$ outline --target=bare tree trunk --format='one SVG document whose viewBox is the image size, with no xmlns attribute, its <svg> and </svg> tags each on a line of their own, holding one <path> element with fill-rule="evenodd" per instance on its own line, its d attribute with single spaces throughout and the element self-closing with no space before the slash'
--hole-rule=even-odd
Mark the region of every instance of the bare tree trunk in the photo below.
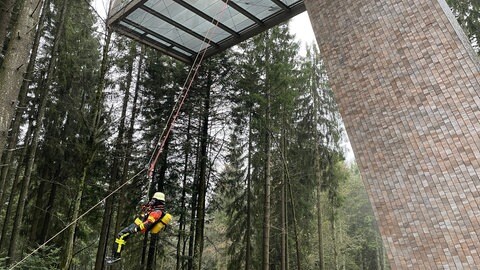
<svg viewBox="0 0 480 270">
<path fill-rule="evenodd" d="M 7 230 L 9 226 L 9 222 L 13 219 L 11 218 L 12 214 L 12 210 L 14 206 L 14 199 L 18 191 L 18 187 L 20 186 L 20 173 L 24 170 L 26 162 L 27 152 L 29 142 L 31 138 L 33 127 L 33 119 L 30 119 L 24 141 L 24 146 L 22 152 L 19 156 L 15 176 L 9 175 L 10 178 L 14 179 L 7 206 L 1 234 L 0 239 L 0 251 L 5 250 L 6 246 L 6 238 Z"/>
<path fill-rule="evenodd" d="M 140 265 L 142 269 L 145 269 L 146 266 L 147 254 L 148 240 L 149 234 L 145 234 L 144 236 L 143 234 L 142 246 L 142 250 L 141 261 Z"/>
<path fill-rule="evenodd" d="M 384 248 L 381 237 L 377 231 L 376 235 L 377 234 L 376 238 L 378 255 L 377 262 L 377 269 L 382 270 L 386 269 L 385 260 L 385 255 Z M 376 223 L 375 226 L 378 226 Z"/>
<path fill-rule="evenodd" d="M 45 113 L 48 94 L 47 88 L 41 87 L 44 89 L 44 93 L 41 96 L 41 101 L 39 106 L 39 110 L 36 119 L 36 125 L 34 128 L 32 140 L 30 147 L 29 155 L 27 160 L 26 169 L 21 186 L 20 193 L 17 206 L 14 224 L 18 224 L 20 227 L 23 223 L 23 215 L 26 205 L 27 195 L 30 185 L 31 178 L 33 171 L 35 160 L 36 152 L 38 148 L 38 141 L 40 137 L 40 133 L 42 128 L 42 122 Z M 14 228 L 12 231 L 9 250 L 9 262 L 15 262 L 17 258 L 17 246 L 20 228 Z"/>
<path fill-rule="evenodd" d="M 200 139 L 195 146 L 196 152 L 196 156 L 194 172 L 192 187 L 191 208 L 189 234 L 190 232 L 188 247 L 188 263 L 187 270 L 193 270 L 194 250 L 194 244 L 196 235 L 195 234 L 195 227 L 196 223 L 197 209 L 199 188 L 199 176 L 198 178 L 199 173 L 200 155 Z M 198 133 L 196 134 L 201 134 L 202 126 L 201 121 L 202 123 L 202 116 L 200 115 L 198 122 Z"/>
<path fill-rule="evenodd" d="M 48 238 L 51 221 L 54 204 L 55 199 L 56 197 L 58 184 L 54 183 L 52 183 L 50 190 L 49 196 L 45 210 L 45 215 L 43 221 L 42 228 L 39 239 L 41 242 L 45 242 Z M 58 167 L 62 167 L 62 164 L 59 164 Z M 59 173 L 55 174 L 58 176 Z"/>
<path fill-rule="evenodd" d="M 35 208 L 33 212 L 30 217 L 31 218 L 32 218 L 30 225 L 30 234 L 29 239 L 31 244 L 32 243 L 36 243 L 38 232 L 38 226 L 40 221 L 39 220 L 41 215 L 44 215 L 43 198 L 45 191 L 47 187 L 46 181 L 42 179 L 44 179 L 45 178 L 41 176 L 40 184 L 39 185 L 36 192 L 35 199 L 33 206 Z M 33 246 L 32 244 L 30 245 Z"/>
<path fill-rule="evenodd" d="M 63 168 L 66 158 L 69 158 L 65 154 L 65 150 L 60 152 L 58 158 L 57 157 L 58 162 L 51 178 L 52 181 L 49 194 L 45 208 L 45 213 L 43 217 L 43 221 L 40 235 L 37 239 L 37 243 L 42 243 L 46 241 L 49 237 L 49 232 L 51 224 L 52 219 L 52 215 L 55 205 L 55 201 L 57 194 L 57 190 L 60 183 L 64 182 L 67 177 Z M 67 132 L 72 123 L 70 114 L 64 112 L 63 116 L 58 118 L 63 120 L 65 124 L 63 125 L 61 133 L 59 135 L 60 140 L 58 145 L 64 145 Z M 62 100 L 68 96 L 72 89 L 70 87 L 69 90 L 63 92 L 60 99 Z"/>
<path fill-rule="evenodd" d="M 171 131 L 168 136 L 169 137 L 164 138 L 165 142 L 163 151 L 160 157 L 160 164 L 155 164 L 154 175 L 153 175 L 151 184 L 149 188 L 149 198 L 151 198 L 156 191 L 164 192 L 166 175 L 168 165 L 167 163 L 169 151 L 170 144 L 174 135 L 173 131 Z M 146 265 L 146 270 L 153 270 L 155 266 L 156 262 L 156 250 L 158 239 L 158 234 L 151 234 L 148 249 Z M 174 98 L 175 97 L 171 96 L 169 101 L 170 105 L 174 103 Z M 143 253 L 145 255 L 145 249 Z M 142 261 L 144 256 L 142 255 Z"/>
<path fill-rule="evenodd" d="M 286 262 L 287 253 L 286 224 L 287 223 L 286 216 L 286 189 L 285 168 L 286 167 L 282 166 L 281 175 L 281 270 L 286 270 L 287 267 Z M 286 146 L 285 139 L 285 129 L 282 129 L 280 148 L 283 157 L 285 157 L 285 150 Z M 284 126 L 285 126 L 285 119 L 284 122 Z"/>
<path fill-rule="evenodd" d="M 20 189 L 20 193 L 14 219 L 14 224 L 18 224 L 12 230 L 8 255 L 7 265 L 16 261 L 17 259 L 17 245 L 19 241 L 20 227 L 23 223 L 23 217 L 27 199 L 27 194 L 29 189 L 31 177 L 33 170 L 36 152 L 38 146 L 38 142 L 42 126 L 42 121 L 45 111 L 46 104 L 47 100 L 47 92 L 43 92 L 41 99 L 41 103 L 39 106 L 39 111 L 36 118 L 36 125 L 33 129 L 32 143 L 31 143 L 26 166 L 25 174 L 22 181 Z"/>
<path fill-rule="evenodd" d="M 126 145 L 125 148 L 125 156 L 123 164 L 121 183 L 125 183 L 127 181 L 129 174 L 131 157 L 133 149 L 133 135 L 135 131 L 135 125 L 137 117 L 138 109 L 138 100 L 140 89 L 140 79 L 144 61 L 145 47 L 146 46 L 142 46 L 139 58 L 136 74 L 136 81 L 133 100 L 132 101 L 131 115 L 128 129 L 125 138 Z M 116 219 L 114 227 L 114 231 L 118 231 L 120 227 L 122 213 L 121 212 L 122 208 L 121 205 L 117 205 L 116 210 Z M 141 257 L 141 265 L 145 265 L 145 257 Z M 148 240 L 145 236 L 145 249 Z M 144 255 L 145 251 L 141 254 Z"/>
<path fill-rule="evenodd" d="M 18 224 L 20 227 L 23 223 L 23 214 L 25 209 L 28 189 L 29 189 L 31 177 L 33 171 L 36 153 L 43 123 L 43 119 L 45 114 L 48 97 L 49 95 L 50 83 L 53 76 L 55 63 L 57 58 L 58 47 L 63 30 L 64 23 L 68 5 L 67 6 L 68 1 L 64 0 L 60 17 L 52 48 L 51 57 L 48 67 L 47 76 L 44 83 L 41 84 L 40 91 L 43 89 L 43 94 L 41 94 L 41 101 L 38 110 L 36 125 L 33 132 L 31 148 L 27 162 L 25 174 L 20 192 L 15 218 L 14 224 Z M 16 247 L 18 240 L 20 228 L 14 228 L 12 232 L 11 241 L 9 249 L 9 262 L 15 262 L 17 256 Z"/>
<path fill-rule="evenodd" d="M 67 231 L 67 242 L 63 256 L 61 267 L 62 270 L 68 270 L 70 266 L 71 261 L 73 257 L 73 251 L 74 241 L 76 226 L 76 220 L 78 219 L 83 193 L 85 182 L 88 172 L 90 166 L 85 166 L 83 170 L 82 176 L 78 184 L 77 193 L 73 202 L 73 214 L 71 218 L 75 222 Z M 91 163 L 90 159 L 87 163 Z"/>
<path fill-rule="evenodd" d="M 151 270 L 155 269 L 156 259 L 156 247 L 158 240 L 158 234 L 150 234 L 150 239 L 146 267 L 145 269 L 147 270 Z"/>
<path fill-rule="evenodd" d="M 318 91 L 318 82 L 317 75 L 314 71 L 310 79 L 313 85 L 310 86 L 311 95 L 313 98 L 313 119 L 315 131 L 314 132 L 314 139 L 315 144 L 314 153 L 314 173 L 316 180 L 317 184 L 316 197 L 317 219 L 317 226 L 318 248 L 318 264 L 319 270 L 325 269 L 323 235 L 322 222 L 323 224 L 322 211 L 323 213 L 321 199 L 323 180 L 321 164 L 321 160 L 322 154 L 320 148 L 321 137 L 317 126 L 319 122 L 318 118 L 320 113 L 320 97 Z M 313 57 L 314 62 L 312 68 L 312 69 L 320 63 L 316 62 L 320 59 L 317 57 Z"/>
<path fill-rule="evenodd" d="M 245 266 L 245 270 L 250 270 L 251 266 L 251 225 L 251 199 L 252 201 L 251 194 L 251 171 L 252 149 L 252 129 L 251 125 L 252 117 L 252 111 L 249 114 L 249 119 L 248 123 L 249 127 L 248 146 L 247 174 L 246 181 L 247 179 L 247 191 L 246 189 L 247 195 L 247 218 L 246 241 L 246 247 Z"/>
<path fill-rule="evenodd" d="M 284 157 L 282 152 L 282 157 L 283 165 L 285 170 L 287 182 L 287 186 L 292 207 L 291 206 L 292 212 L 293 224 L 294 228 L 295 240 L 296 253 L 296 257 L 297 269 L 301 270 L 301 256 L 298 233 L 297 228 L 298 228 L 297 224 L 295 203 L 293 193 L 291 186 L 290 177 L 288 168 L 285 156 Z"/>
<path fill-rule="evenodd" d="M 188 265 L 187 269 L 189 270 L 193 270 L 194 250 L 194 244 L 196 236 L 195 233 L 195 228 L 197 211 L 198 197 L 198 178 L 194 176 L 194 182 L 192 186 L 192 192 L 191 205 L 190 224 L 189 233 L 190 233 L 189 237 L 188 252 Z"/>
<path fill-rule="evenodd" d="M 15 26 L 12 32 L 12 38 L 7 49 L 4 61 L 0 69 L 0 93 L 3 93 L 0 96 L 0 153 L 3 152 L 10 124 L 15 110 L 20 89 L 25 72 L 27 67 L 26 63 L 28 60 L 32 46 L 36 26 L 39 18 L 43 0 L 23 0 L 19 10 L 19 15 Z"/>
<path fill-rule="evenodd" d="M 268 89 L 266 95 L 267 101 L 265 117 L 265 147 L 265 162 L 264 185 L 264 206 L 263 229 L 263 244 L 262 267 L 263 270 L 269 270 L 270 265 L 269 260 L 270 238 L 270 226 L 271 212 L 270 214 L 271 206 L 271 165 L 271 146 L 270 123 L 270 111 L 271 101 L 270 92 Z"/>
<path fill-rule="evenodd" d="M 161 161 L 158 171 L 155 167 L 155 173 L 153 179 L 156 181 L 152 181 L 149 193 L 149 197 L 153 196 L 154 192 L 159 191 L 164 192 L 164 188 L 167 168 L 167 163 L 169 147 L 171 141 L 173 137 L 173 133 L 172 131 L 166 139 L 163 153 L 161 155 Z M 155 268 L 156 260 L 156 250 L 158 239 L 158 234 L 150 234 L 150 241 L 148 247 L 147 259 L 146 264 L 146 270 L 152 270 Z"/>
<path fill-rule="evenodd" d="M 126 121 L 126 113 L 129 101 L 130 91 L 134 66 L 134 61 L 136 57 L 136 43 L 132 43 L 130 49 L 128 63 L 128 70 L 124 92 L 124 96 L 123 103 L 115 146 L 113 156 L 113 160 L 111 168 L 110 180 L 108 193 L 110 193 L 117 187 L 120 176 L 120 168 L 121 162 L 120 157 L 125 152 L 123 148 L 124 137 Z M 96 256 L 95 269 L 100 270 L 104 269 L 104 259 L 108 241 L 108 237 L 110 230 L 112 220 L 112 216 L 114 208 L 114 202 L 116 199 L 115 193 L 113 195 L 106 199 L 105 206 L 105 210 L 103 215 L 99 241 Z"/>
<path fill-rule="evenodd" d="M 382 269 L 381 262 L 381 250 L 379 245 L 378 247 L 378 238 L 376 237 L 377 246 L 376 251 L 376 257 L 377 269 Z"/>
<path fill-rule="evenodd" d="M 334 265 L 333 269 L 337 270 L 338 268 L 338 254 L 337 245 L 336 240 L 337 242 L 336 235 L 336 225 L 335 212 L 336 214 L 335 208 L 332 209 L 331 218 L 331 225 L 332 241 L 333 257 L 333 261 Z M 333 204 L 332 207 L 334 207 Z"/>
<path fill-rule="evenodd" d="M 125 183 L 129 176 L 130 165 L 131 157 L 133 149 L 133 135 L 135 131 L 135 125 L 137 117 L 138 109 L 138 100 L 140 89 L 140 81 L 141 73 L 143 66 L 145 50 L 145 46 L 142 46 L 139 59 L 137 68 L 136 83 L 134 92 L 134 96 L 132 102 L 131 114 L 128 131 L 127 131 L 125 139 L 126 144 L 125 149 L 125 156 L 123 164 L 121 179 L 121 183 Z M 120 211 L 120 207 L 117 207 L 116 221 L 115 226 L 115 231 L 119 230 L 120 224 L 120 218 L 121 214 Z"/>
<path fill-rule="evenodd" d="M 319 158 L 317 153 L 315 156 L 315 173 L 317 181 L 317 199 L 316 197 L 317 203 L 317 226 L 318 248 L 318 256 L 319 270 L 323 270 L 325 266 L 324 258 L 323 245 L 323 237 L 322 222 L 323 224 L 322 215 L 321 191 L 322 181 L 322 177 L 319 162 Z"/>
<path fill-rule="evenodd" d="M 191 145 L 190 147 L 191 139 L 191 131 L 190 133 L 191 125 L 191 116 L 189 113 L 188 117 L 187 134 L 185 145 L 184 169 L 183 174 L 182 186 L 181 205 L 180 209 L 179 225 L 176 256 L 176 270 L 180 270 L 183 264 L 184 249 L 182 249 L 182 244 L 184 240 L 186 224 L 185 225 L 186 203 L 186 191 L 188 171 L 188 165 L 190 157 Z"/>
<path fill-rule="evenodd" d="M 15 4 L 15 0 L 3 0 L 3 3 L 0 4 L 0 54 L 2 53 L 7 34 L 7 31 L 10 24 L 10 22 Z M 0 67 L 2 62 L 0 58 Z"/>
<path fill-rule="evenodd" d="M 200 165 L 198 198 L 196 228 L 195 236 L 194 255 L 194 270 L 200 270 L 202 263 L 202 257 L 204 241 L 205 210 L 207 185 L 206 186 L 207 178 L 207 166 L 208 156 L 207 152 L 209 124 L 210 106 L 211 76 L 211 72 L 209 69 L 208 74 L 206 90 L 206 95 L 204 101 L 203 121 L 202 128 L 200 148 Z"/>
<path fill-rule="evenodd" d="M 40 28 L 35 33 L 35 35 L 32 50 L 26 71 L 25 78 L 22 83 L 18 96 L 18 105 L 15 112 L 15 116 L 10 128 L 11 129 L 8 141 L 8 151 L 4 152 L 5 163 L 7 166 L 3 167 L 0 180 L 0 212 L 1 210 L 5 199 L 4 195 L 7 186 L 11 185 L 12 178 L 8 177 L 10 168 L 13 161 L 13 149 L 16 147 L 20 126 L 22 122 L 22 115 L 27 105 L 27 92 L 33 73 L 36 61 L 35 61 L 38 51 L 41 37 L 44 31 L 42 26 L 46 16 L 47 11 L 47 7 L 50 1 L 48 0 L 44 3 L 39 21 Z"/>
</svg>

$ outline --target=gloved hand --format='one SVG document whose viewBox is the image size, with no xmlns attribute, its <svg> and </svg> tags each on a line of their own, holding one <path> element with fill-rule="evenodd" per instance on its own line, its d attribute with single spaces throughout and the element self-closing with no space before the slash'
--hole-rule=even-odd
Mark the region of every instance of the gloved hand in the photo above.
<svg viewBox="0 0 480 270">
<path fill-rule="evenodd" d="M 139 229 L 137 225 L 135 224 L 131 224 L 130 226 L 129 224 L 128 231 L 130 234 L 134 234 L 139 231 Z"/>
</svg>

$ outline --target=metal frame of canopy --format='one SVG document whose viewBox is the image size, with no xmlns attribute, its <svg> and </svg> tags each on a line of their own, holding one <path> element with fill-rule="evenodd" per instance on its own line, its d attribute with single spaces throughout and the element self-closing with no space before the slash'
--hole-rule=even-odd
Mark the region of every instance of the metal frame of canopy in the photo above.
<svg viewBox="0 0 480 270">
<path fill-rule="evenodd" d="M 196 56 L 205 52 L 205 58 L 212 56 L 289 19 L 305 11 L 303 0 L 116 0 L 112 6 L 108 20 L 108 25 L 121 34 L 125 35 L 186 63 L 192 64 Z M 213 33 L 207 34 L 214 27 Z"/>
</svg>

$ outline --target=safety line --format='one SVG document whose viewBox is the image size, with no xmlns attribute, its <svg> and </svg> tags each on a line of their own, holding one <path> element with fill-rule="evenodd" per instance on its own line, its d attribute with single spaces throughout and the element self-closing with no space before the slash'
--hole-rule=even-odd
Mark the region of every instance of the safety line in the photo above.
<svg viewBox="0 0 480 270">
<path fill-rule="evenodd" d="M 166 140 L 172 129 L 172 127 L 177 118 L 195 78 L 206 53 L 208 46 L 210 43 L 209 35 L 212 29 L 217 28 L 220 20 L 217 20 L 214 27 L 210 28 L 203 40 L 202 47 L 207 44 L 203 50 L 203 52 L 199 59 L 199 54 L 197 54 L 192 66 L 182 87 L 183 91 L 172 111 L 160 138 L 150 158 L 150 163 L 155 155 L 155 157 L 148 170 L 148 174 L 151 175 L 165 144 Z M 86 215 L 122 188 L 131 181 L 147 170 L 147 167 L 138 172 L 133 176 L 115 189 L 109 194 L 82 214 L 79 217 L 68 224 L 61 230 L 30 253 L 7 270 L 11 270 L 18 266 L 34 254 L 44 247 L 50 242 Z M 226 0 L 220 15 L 223 15 L 228 5 L 229 0 Z M 213 25 L 215 19 L 211 20 Z M 205 42 L 208 38 L 209 42 Z M 176 109 L 178 103 L 178 108 Z"/>
<path fill-rule="evenodd" d="M 44 247 L 55 238 L 66 230 L 71 226 L 75 224 L 75 223 L 86 215 L 102 203 L 107 199 L 117 192 L 133 179 L 137 177 L 145 171 L 145 168 L 138 172 L 133 176 L 118 187 L 105 197 L 82 214 L 79 217 L 68 224 L 61 230 L 56 234 L 49 239 L 38 247 L 25 257 L 10 268 L 8 269 L 11 270 L 18 266 L 22 263 L 27 259 Z"/>
</svg>

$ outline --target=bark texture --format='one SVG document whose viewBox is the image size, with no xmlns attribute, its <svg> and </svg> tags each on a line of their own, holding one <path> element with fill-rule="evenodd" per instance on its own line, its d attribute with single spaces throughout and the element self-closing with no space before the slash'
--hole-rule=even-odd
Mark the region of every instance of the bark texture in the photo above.
<svg viewBox="0 0 480 270">
<path fill-rule="evenodd" d="M 0 153 L 3 152 L 8 133 L 8 129 L 14 113 L 17 103 L 18 96 L 26 69 L 34 37 L 35 31 L 39 18 L 43 0 L 26 0 L 21 3 L 18 19 L 12 31 L 12 37 L 6 52 L 4 61 L 0 69 Z"/>
</svg>

